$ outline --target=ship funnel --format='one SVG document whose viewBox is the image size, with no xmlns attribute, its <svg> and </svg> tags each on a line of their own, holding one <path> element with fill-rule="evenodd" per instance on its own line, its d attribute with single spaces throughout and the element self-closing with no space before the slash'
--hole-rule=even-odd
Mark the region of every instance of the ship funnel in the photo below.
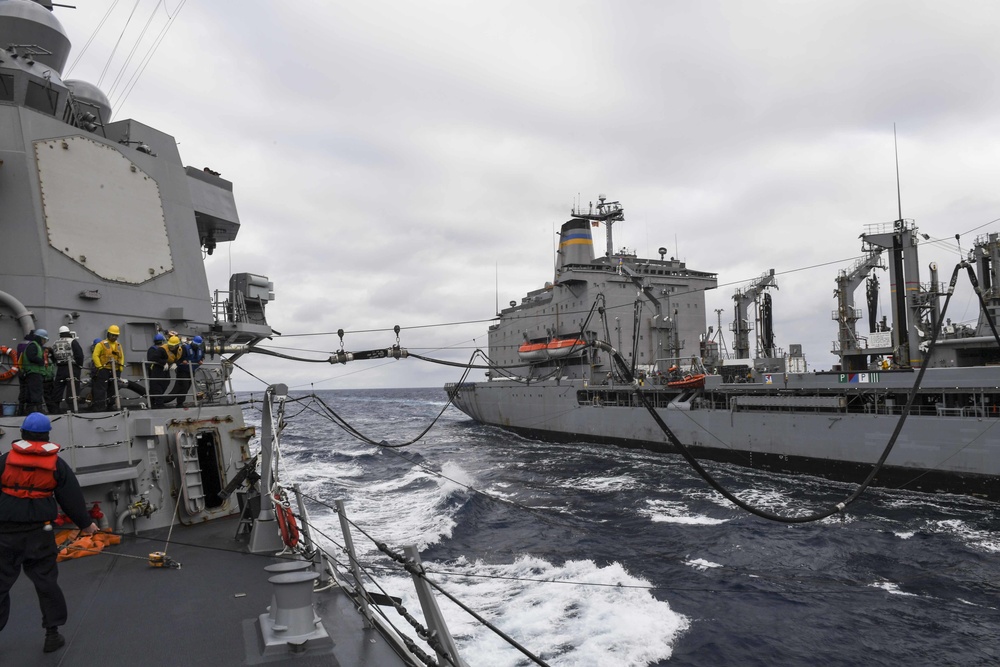
<svg viewBox="0 0 1000 667">
<path fill-rule="evenodd" d="M 582 219 L 573 219 L 563 224 L 560 233 L 559 252 L 557 262 L 557 273 L 571 265 L 588 264 L 592 263 L 594 259 L 593 242 L 590 222 Z"/>
<path fill-rule="evenodd" d="M 28 57 L 52 68 L 61 76 L 70 52 L 70 42 L 61 24 L 50 11 L 40 4 L 30 0 L 0 0 L 0 49 L 6 49 L 11 46 L 15 46 L 15 50 L 19 55 Z"/>
</svg>

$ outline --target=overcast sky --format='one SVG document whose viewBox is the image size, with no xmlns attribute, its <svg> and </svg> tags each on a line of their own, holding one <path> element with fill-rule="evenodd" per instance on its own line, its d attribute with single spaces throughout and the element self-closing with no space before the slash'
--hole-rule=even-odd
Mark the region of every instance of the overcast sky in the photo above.
<svg viewBox="0 0 1000 667">
<path fill-rule="evenodd" d="M 767 2 L 328 2 L 89 0 L 56 12 L 74 43 L 69 77 L 99 83 L 115 105 L 116 119 L 132 117 L 175 136 L 185 164 L 214 169 L 233 182 L 243 228 L 234 244 L 221 244 L 208 264 L 211 287 L 226 290 L 230 271 L 269 275 L 278 298 L 267 309 L 270 324 L 285 335 L 345 330 L 347 351 L 390 346 L 398 323 L 403 346 L 428 356 L 465 361 L 476 346 L 486 347 L 488 321 L 497 308 L 552 280 L 555 234 L 577 198 L 585 204 L 603 193 L 624 204 L 627 220 L 616 227 L 616 244 L 653 258 L 661 245 L 697 270 L 718 272 L 720 288 L 707 296 L 709 312 L 720 307 L 728 346 L 733 289 L 774 267 L 780 289 L 773 293 L 777 344 L 802 343 L 811 369 L 831 368 L 835 275 L 859 257 L 864 225 L 890 222 L 898 217 L 892 128 L 896 123 L 903 214 L 933 239 L 920 245 L 921 266 L 937 260 L 946 281 L 959 257 L 954 234 L 966 252 L 978 234 L 998 231 L 1000 214 L 999 3 L 890 1 Z M 304 389 L 437 386 L 458 379 L 461 371 L 411 360 L 340 365 L 294 364 L 257 356 L 240 363 L 262 379 Z M 270 346 L 321 359 L 340 346 L 336 335 L 277 338 Z M 170 12 L 176 18 L 136 83 L 128 84 Z M 952 320 L 975 320 L 977 310 L 966 292 L 949 306 Z M 125 62 L 151 15 L 150 25 L 130 64 Z M 261 382 L 243 375 L 238 387 L 257 390 Z M 882 274 L 884 310 L 888 308 L 888 274 Z"/>
</svg>

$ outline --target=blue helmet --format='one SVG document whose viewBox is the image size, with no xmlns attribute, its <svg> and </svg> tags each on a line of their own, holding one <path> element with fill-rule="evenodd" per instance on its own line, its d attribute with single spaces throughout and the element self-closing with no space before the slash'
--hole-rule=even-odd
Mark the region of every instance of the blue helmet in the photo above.
<svg viewBox="0 0 1000 667">
<path fill-rule="evenodd" d="M 93 338 L 93 345 L 95 345 L 95 346 L 101 343 L 103 339 L 99 338 L 95 338 L 94 340 Z"/>
<path fill-rule="evenodd" d="M 200 336 L 195 336 L 192 341 L 194 344 L 201 345 L 203 342 L 203 338 Z"/>
<path fill-rule="evenodd" d="M 40 433 L 48 433 L 51 429 L 51 422 L 47 416 L 39 412 L 33 412 L 26 417 L 23 422 L 21 428 L 22 430 Z"/>
<path fill-rule="evenodd" d="M 166 340 L 163 334 L 161 333 L 156 333 L 154 336 L 153 341 L 156 343 L 161 343 L 165 341 Z"/>
<path fill-rule="evenodd" d="M 35 332 L 36 337 L 40 338 L 44 338 L 46 339 L 48 338 L 48 334 L 47 330 L 43 329 L 36 329 Z"/>
</svg>

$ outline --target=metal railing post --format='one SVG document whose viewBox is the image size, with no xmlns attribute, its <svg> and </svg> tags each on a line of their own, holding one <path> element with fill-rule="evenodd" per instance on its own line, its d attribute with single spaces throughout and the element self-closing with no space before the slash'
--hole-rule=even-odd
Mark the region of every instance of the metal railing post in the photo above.
<svg viewBox="0 0 1000 667">
<path fill-rule="evenodd" d="M 116 359 L 113 353 L 113 349 L 112 347 L 111 364 L 112 376 L 114 391 L 116 410 L 121 411 L 121 401 L 119 387 L 117 365 Z"/>
<path fill-rule="evenodd" d="M 424 578 L 416 574 L 411 574 L 428 628 L 431 632 L 436 634 L 441 646 L 449 655 L 442 655 L 438 652 L 442 659 L 448 660 L 455 665 L 464 665 L 459 656 L 457 647 L 434 597 L 431 588 Z M 420 559 L 419 552 L 415 545 L 403 546 L 403 551 L 422 574 L 424 569 Z"/>
<path fill-rule="evenodd" d="M 77 379 L 74 370 L 74 361 L 71 353 L 70 355 L 67 368 L 69 373 L 70 392 L 72 412 L 76 413 L 79 412 L 78 405 L 78 398 L 76 386 Z"/>
<path fill-rule="evenodd" d="M 324 587 L 331 583 L 331 577 L 327 565 L 325 552 L 321 549 L 317 548 L 312 538 L 308 512 L 298 483 L 295 483 L 292 488 L 296 495 L 300 516 L 302 529 L 308 549 L 310 550 L 312 562 L 318 566 L 320 571 L 320 575 L 319 584 Z"/>
<path fill-rule="evenodd" d="M 365 592 L 351 534 L 349 523 L 347 519 L 343 500 L 337 500 L 335 503 L 343 534 L 345 547 L 349 558 L 351 570 L 354 578 L 360 604 L 365 620 L 365 628 L 372 627 L 372 615 L 369 606 L 366 592 Z"/>
</svg>

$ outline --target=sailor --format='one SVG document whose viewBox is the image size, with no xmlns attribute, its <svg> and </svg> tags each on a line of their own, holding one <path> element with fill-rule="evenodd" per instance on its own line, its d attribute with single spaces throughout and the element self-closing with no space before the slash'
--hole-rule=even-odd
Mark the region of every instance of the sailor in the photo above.
<svg viewBox="0 0 1000 667">
<path fill-rule="evenodd" d="M 188 346 L 189 358 L 193 370 L 195 371 L 202 365 L 205 353 L 203 346 L 203 338 L 200 336 L 195 336 L 189 344 Z"/>
<path fill-rule="evenodd" d="M 17 415 L 21 416 L 25 416 L 30 412 L 27 408 L 27 387 L 26 376 L 24 372 L 20 367 L 24 353 L 27 347 L 34 339 L 35 330 L 33 329 L 28 332 L 17 346 L 16 350 L 17 364 L 19 370 L 18 374 L 19 384 Z"/>
<path fill-rule="evenodd" d="M 84 354 L 81 346 L 68 327 L 64 325 L 59 328 L 59 338 L 53 342 L 51 347 L 55 365 L 55 378 L 52 384 L 47 400 L 49 413 L 59 412 L 64 396 L 72 410 L 71 395 L 68 391 L 71 375 L 76 388 L 76 393 L 79 394 L 81 369 L 84 362 Z"/>
<path fill-rule="evenodd" d="M 168 363 L 168 355 L 165 336 L 159 332 L 154 335 L 153 344 L 147 351 L 146 359 L 149 375 L 149 386 L 150 408 L 163 408 L 164 402 L 163 396 L 169 383 L 169 374 L 167 370 Z"/>
<path fill-rule="evenodd" d="M 81 534 L 91 535 L 98 529 L 90 518 L 79 483 L 69 465 L 58 457 L 59 445 L 49 442 L 50 420 L 38 411 L 25 417 L 21 427 L 21 439 L 12 444 L 10 452 L 0 455 L 0 632 L 6 626 L 10 611 L 9 592 L 22 569 L 35 586 L 42 614 L 42 624 L 46 631 L 43 652 L 54 652 L 66 642 L 57 629 L 67 621 L 67 608 L 65 598 L 57 582 L 57 547 L 49 523 L 56 519 L 59 506 L 80 529 Z"/>
<path fill-rule="evenodd" d="M 178 335 L 172 335 L 167 342 L 168 360 L 174 370 L 175 380 L 169 396 L 166 401 L 168 406 L 171 402 L 176 402 L 177 407 L 184 407 L 184 402 L 191 384 L 191 367 L 189 362 L 188 349 L 182 343 Z"/>
<path fill-rule="evenodd" d="M 97 412 L 106 410 L 109 386 L 113 381 L 115 372 L 120 374 L 124 367 L 124 356 L 122 348 L 118 340 L 121 331 L 117 325 L 112 325 L 108 328 L 106 338 L 95 345 L 92 357 L 94 368 L 92 394 L 93 404 L 92 409 Z"/>
<path fill-rule="evenodd" d="M 26 396 L 26 404 L 28 412 L 45 412 L 45 396 L 44 389 L 45 381 L 51 378 L 53 373 L 45 346 L 48 336 L 46 329 L 37 329 L 26 347 L 19 361 L 22 372 L 25 376 Z"/>
</svg>

